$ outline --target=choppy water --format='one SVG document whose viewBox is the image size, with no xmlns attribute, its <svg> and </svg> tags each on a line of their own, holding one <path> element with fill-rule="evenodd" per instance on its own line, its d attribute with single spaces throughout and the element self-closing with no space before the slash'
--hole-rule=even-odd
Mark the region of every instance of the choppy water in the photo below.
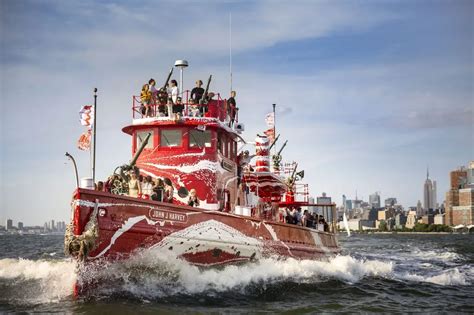
<svg viewBox="0 0 474 315">
<path fill-rule="evenodd" d="M 449 312 L 474 312 L 474 235 L 355 235 L 348 239 L 340 235 L 343 254 L 327 262 L 266 259 L 259 262 L 245 265 L 203 270 L 169 257 L 153 257 L 141 255 L 129 261 L 93 268 L 90 273 L 90 278 L 106 284 L 99 285 L 87 299 L 72 299 L 72 287 L 75 280 L 74 263 L 62 254 L 62 237 L 50 235 L 42 236 L 16 236 L 0 235 L 0 312 L 13 312 L 128 313 L 257 313 L 289 312 L 294 313 L 348 312 L 421 312 L 426 313 Z"/>
</svg>

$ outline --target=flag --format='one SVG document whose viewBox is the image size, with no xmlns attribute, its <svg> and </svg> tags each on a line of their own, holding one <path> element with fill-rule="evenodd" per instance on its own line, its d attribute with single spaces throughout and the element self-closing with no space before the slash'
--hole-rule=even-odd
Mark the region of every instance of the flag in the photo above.
<svg viewBox="0 0 474 315">
<path fill-rule="evenodd" d="M 269 128 L 273 128 L 274 126 L 274 114 L 273 112 L 268 114 L 267 114 L 265 118 L 266 123 Z"/>
<path fill-rule="evenodd" d="M 79 137 L 77 145 L 78 145 L 78 149 L 83 150 L 87 150 L 90 148 L 91 140 L 91 131 L 89 130 L 85 132 Z"/>
<path fill-rule="evenodd" d="M 272 143 L 273 143 L 275 139 L 275 135 L 274 130 L 275 129 L 271 128 L 265 131 L 264 132 L 264 133 L 269 139 L 271 144 Z"/>
<path fill-rule="evenodd" d="M 79 112 L 81 125 L 86 126 L 91 126 L 93 123 L 94 116 L 93 107 L 92 105 L 84 105 Z"/>
</svg>

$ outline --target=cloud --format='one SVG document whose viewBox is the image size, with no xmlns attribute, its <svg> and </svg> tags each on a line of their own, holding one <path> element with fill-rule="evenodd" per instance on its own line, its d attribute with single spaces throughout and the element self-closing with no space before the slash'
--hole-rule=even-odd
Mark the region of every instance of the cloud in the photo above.
<svg viewBox="0 0 474 315">
<path fill-rule="evenodd" d="M 421 151 L 428 160 L 432 156 L 448 166 L 452 158 L 438 149 L 456 147 L 461 135 L 472 134 L 472 64 L 466 65 L 464 60 L 443 60 L 434 68 L 431 63 L 415 59 L 382 64 L 375 62 L 343 64 L 307 72 L 262 71 L 260 66 L 238 68 L 238 57 L 244 53 L 251 54 L 258 51 L 270 56 L 275 45 L 310 39 L 363 33 L 401 18 L 386 6 L 354 2 L 263 2 L 185 3 L 147 1 L 130 3 L 126 2 L 3 1 L 1 13 L 2 33 L 1 138 L 2 182 L 0 211 L 26 214 L 25 209 L 35 209 L 38 219 L 44 215 L 67 219 L 70 194 L 74 186 L 70 165 L 65 165 L 64 151 L 70 151 L 77 157 L 80 174 L 88 174 L 89 155 L 74 149 L 75 142 L 84 129 L 76 122 L 79 106 L 92 102 L 92 87 L 99 87 L 98 177 L 103 177 L 130 158 L 130 137 L 121 133 L 119 128 L 130 123 L 131 95 L 137 94 L 142 83 L 152 76 L 161 83 L 174 59 L 185 57 L 191 62 L 185 73 L 185 83 L 213 74 L 212 91 L 228 91 L 228 13 L 232 10 L 233 32 L 233 49 L 237 62 L 233 73 L 240 118 L 247 126 L 246 137 L 251 138 L 265 128 L 264 115 L 272 110 L 272 103 L 277 103 L 277 131 L 290 142 L 284 152 L 285 158 L 298 160 L 315 192 L 324 190 L 336 196 L 353 189 L 357 181 L 359 191 L 383 190 L 400 192 L 408 201 L 417 200 L 417 184 L 397 185 L 427 163 L 411 158 Z M 461 149 L 458 155 L 461 163 L 471 153 Z M 55 191 L 55 198 L 45 198 L 45 191 Z M 14 200 L 23 200 L 25 194 L 32 197 L 20 204 Z M 380 176 L 400 180 L 382 181 Z M 274 64 L 271 69 L 280 70 L 282 65 Z"/>
<path fill-rule="evenodd" d="M 290 5 L 284 2 L 265 1 L 249 2 L 231 7 L 214 3 L 206 4 L 189 2 L 179 5 L 179 10 L 169 10 L 170 2 L 159 3 L 152 1 L 133 3 L 72 2 L 50 1 L 39 3 L 29 3 L 26 7 L 6 2 L 2 16 L 4 27 L 15 32 L 5 32 L 5 39 L 8 49 L 8 55 L 35 63 L 47 64 L 51 62 L 93 64 L 113 64 L 140 60 L 152 63 L 160 59 L 174 58 L 184 51 L 190 51 L 194 55 L 201 58 L 210 53 L 214 56 L 227 55 L 229 50 L 229 13 L 232 13 L 232 33 L 233 49 L 235 53 L 269 47 L 281 42 L 328 36 L 336 32 L 346 31 L 353 32 L 361 31 L 394 18 L 394 14 L 375 6 L 343 3 L 300 1 Z M 54 33 L 54 40 L 49 39 Z M 306 21 L 303 26 L 300 21 Z"/>
</svg>

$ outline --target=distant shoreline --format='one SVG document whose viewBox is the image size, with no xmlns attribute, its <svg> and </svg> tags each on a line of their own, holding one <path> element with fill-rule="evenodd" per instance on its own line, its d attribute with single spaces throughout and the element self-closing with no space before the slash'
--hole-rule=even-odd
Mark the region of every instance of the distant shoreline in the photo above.
<svg viewBox="0 0 474 315">
<path fill-rule="evenodd" d="M 397 232 L 399 231 L 385 231 L 387 232 L 378 231 L 370 232 L 372 231 L 363 232 L 355 231 L 351 231 L 351 233 L 358 234 L 394 234 L 413 235 L 429 235 L 436 234 L 440 235 L 461 234 L 470 234 L 468 233 L 446 232 L 411 232 L 403 231 Z M 344 234 L 346 233 L 341 231 L 339 234 Z"/>
</svg>

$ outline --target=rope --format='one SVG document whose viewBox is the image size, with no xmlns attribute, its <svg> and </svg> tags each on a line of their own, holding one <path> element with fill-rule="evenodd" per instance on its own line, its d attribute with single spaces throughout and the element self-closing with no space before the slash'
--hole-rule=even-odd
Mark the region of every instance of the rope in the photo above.
<svg viewBox="0 0 474 315">
<path fill-rule="evenodd" d="M 65 254 L 75 257 L 83 261 L 88 256 L 89 252 L 96 248 L 96 240 L 99 236 L 98 229 L 98 223 L 97 219 L 98 207 L 96 202 L 96 204 L 88 222 L 85 227 L 84 232 L 80 235 L 76 236 L 73 232 L 74 227 L 73 222 L 69 223 L 66 228 L 65 237 L 64 250 Z"/>
</svg>

